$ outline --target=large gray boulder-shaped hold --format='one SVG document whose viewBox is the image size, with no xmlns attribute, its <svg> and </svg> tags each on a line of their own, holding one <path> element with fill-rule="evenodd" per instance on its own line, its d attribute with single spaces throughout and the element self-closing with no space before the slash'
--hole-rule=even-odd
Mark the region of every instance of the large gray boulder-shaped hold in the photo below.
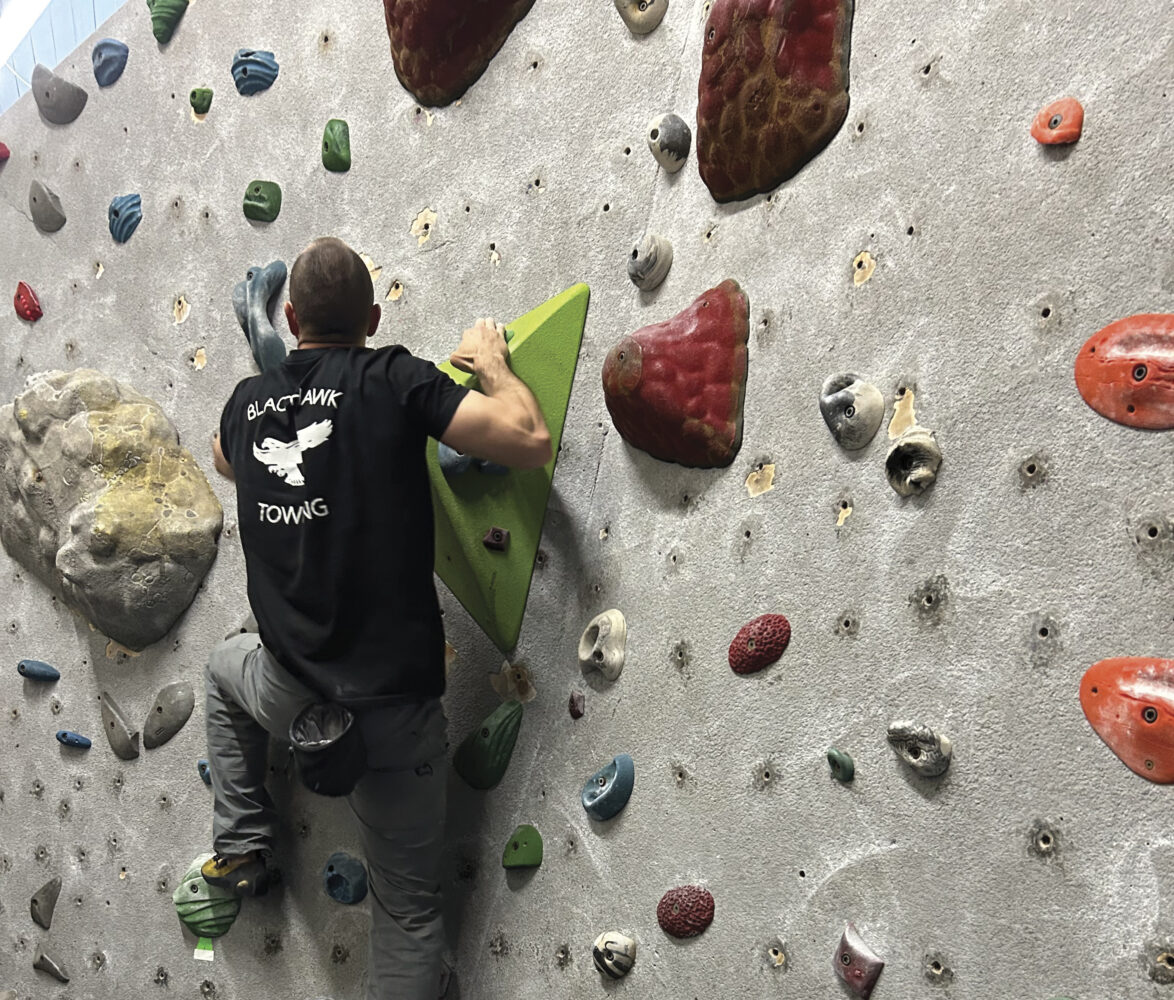
<svg viewBox="0 0 1174 1000">
<path fill-rule="evenodd" d="M 33 180 L 30 185 L 28 204 L 34 224 L 39 231 L 46 233 L 54 233 L 61 229 L 66 221 L 66 216 L 57 195 L 39 181 Z"/>
<path fill-rule="evenodd" d="M 31 86 L 35 101 L 42 116 L 51 123 L 62 125 L 72 123 L 80 115 L 88 100 L 88 94 L 84 89 L 63 79 L 38 62 L 34 69 L 31 80 Z"/>
<path fill-rule="evenodd" d="M 271 303 L 284 284 L 288 270 L 282 260 L 276 260 L 265 266 L 254 265 L 246 272 L 246 279 L 234 287 L 232 297 L 234 312 L 245 335 L 257 365 L 263 371 L 279 366 L 286 356 L 287 348 L 280 334 L 276 331 L 270 318 Z"/>
<path fill-rule="evenodd" d="M 0 541 L 11 556 L 38 576 L 64 603 L 122 646 L 137 651 L 163 637 L 190 603 L 215 557 L 223 518 L 221 507 L 192 455 L 180 446 L 176 429 L 157 403 L 99 371 L 81 369 L 71 372 L 52 371 L 33 376 L 11 406 L 0 408 Z"/>
</svg>

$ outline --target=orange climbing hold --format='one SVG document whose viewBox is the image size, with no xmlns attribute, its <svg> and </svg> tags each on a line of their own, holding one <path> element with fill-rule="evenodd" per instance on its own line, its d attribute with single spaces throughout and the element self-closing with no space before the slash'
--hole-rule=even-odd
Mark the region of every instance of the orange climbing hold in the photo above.
<svg viewBox="0 0 1174 1000">
<path fill-rule="evenodd" d="M 1083 711 L 1098 736 L 1132 771 L 1153 782 L 1163 784 L 1174 783 L 1174 660 L 1145 657 L 1117 657 L 1096 662 L 1086 672 L 1080 684 L 1080 700 Z"/>
<path fill-rule="evenodd" d="M 1137 314 L 1111 323 L 1090 338 L 1078 353 L 1075 365 L 1075 377 L 1078 389 L 1085 402 L 1103 416 L 1130 427 L 1146 429 L 1174 429 L 1174 314 Z"/>
<path fill-rule="evenodd" d="M 1085 110 L 1079 101 L 1071 97 L 1065 97 L 1050 103 L 1037 114 L 1031 126 L 1031 135 L 1041 144 L 1050 145 L 1075 143 L 1081 137 Z"/>
</svg>

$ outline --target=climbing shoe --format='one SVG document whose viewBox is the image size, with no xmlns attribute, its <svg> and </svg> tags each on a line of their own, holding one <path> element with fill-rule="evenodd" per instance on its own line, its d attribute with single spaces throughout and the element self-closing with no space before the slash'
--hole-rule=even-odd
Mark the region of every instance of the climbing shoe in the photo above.
<svg viewBox="0 0 1174 1000">
<path fill-rule="evenodd" d="M 231 890 L 236 896 L 261 896 L 267 893 L 270 881 L 270 874 L 258 850 L 241 855 L 222 855 L 217 853 L 201 867 L 201 875 L 208 884 Z"/>
</svg>

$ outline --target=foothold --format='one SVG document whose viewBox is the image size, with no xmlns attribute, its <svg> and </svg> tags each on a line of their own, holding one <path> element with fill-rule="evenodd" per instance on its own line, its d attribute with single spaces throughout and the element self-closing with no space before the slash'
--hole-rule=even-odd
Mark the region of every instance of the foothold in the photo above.
<svg viewBox="0 0 1174 1000">
<path fill-rule="evenodd" d="M 212 785 L 211 769 L 209 761 L 201 758 L 197 762 L 197 771 L 202 781 L 208 786 Z"/>
<path fill-rule="evenodd" d="M 342 119 L 330 119 L 325 126 L 322 144 L 322 161 L 325 168 L 333 172 L 347 172 L 351 165 L 351 152 L 348 122 Z"/>
<path fill-rule="evenodd" d="M 571 692 L 568 702 L 568 710 L 571 717 L 576 720 L 583 717 L 585 710 L 585 696 L 583 692 L 575 690 Z"/>
<path fill-rule="evenodd" d="M 714 0 L 706 23 L 698 97 L 698 162 L 701 176 L 716 201 L 725 202 L 769 191 L 795 174 L 830 142 L 847 116 L 851 35 L 855 0 L 793 0 L 787 3 L 763 3 L 758 0 Z"/>
<path fill-rule="evenodd" d="M 749 498 L 754 498 L 772 490 L 775 471 L 774 463 L 760 462 L 748 475 L 745 484 Z"/>
<path fill-rule="evenodd" d="M 490 675 L 490 682 L 496 693 L 505 700 L 516 700 L 525 704 L 538 696 L 528 668 L 524 663 L 510 664 L 507 659 L 502 665 L 498 673 Z"/>
<path fill-rule="evenodd" d="M 473 465 L 474 459 L 470 456 L 459 452 L 442 442 L 439 442 L 437 456 L 438 464 L 446 479 L 461 475 Z"/>
<path fill-rule="evenodd" d="M 1174 783 L 1174 659 L 1128 656 L 1101 660 L 1089 667 L 1080 682 L 1080 701 L 1082 709 L 1092 728 L 1113 753 L 1133 772 L 1155 783 L 1164 784 Z"/>
<path fill-rule="evenodd" d="M 885 408 L 883 395 L 875 385 L 861 380 L 853 373 L 833 375 L 822 386 L 819 405 L 821 413 L 837 444 L 847 450 L 858 450 L 865 447 L 873 438 L 883 422 Z"/>
<path fill-rule="evenodd" d="M 638 35 L 648 34 L 660 24 L 667 12 L 669 0 L 614 0 L 615 6 L 621 18 L 632 33 Z"/>
<path fill-rule="evenodd" d="M 684 120 L 675 113 L 667 113 L 650 120 L 647 131 L 647 141 L 649 149 L 660 166 L 670 173 L 675 173 L 683 167 L 688 157 L 692 142 L 692 131 Z"/>
<path fill-rule="evenodd" d="M 1036 115 L 1031 127 L 1031 136 L 1043 145 L 1071 144 L 1076 142 L 1081 138 L 1084 116 L 1083 105 L 1075 98 L 1065 97 L 1048 104 Z"/>
<path fill-rule="evenodd" d="M 474 789 L 487 790 L 498 784 L 508 767 L 523 716 L 523 707 L 520 702 L 512 700 L 502 704 L 479 727 L 469 734 L 456 750 L 453 759 L 453 767 L 460 777 Z"/>
<path fill-rule="evenodd" d="M 506 845 L 502 856 L 502 866 L 506 869 L 523 869 L 540 867 L 543 859 L 543 842 L 539 832 L 533 825 L 523 824 L 518 826 Z"/>
<path fill-rule="evenodd" d="M 60 679 L 60 673 L 57 669 L 42 661 L 27 659 L 23 659 L 17 665 L 18 673 L 23 677 L 30 680 L 41 682 L 53 682 Z"/>
<path fill-rule="evenodd" d="M 166 743 L 180 731 L 189 719 L 194 708 L 194 692 L 192 687 L 187 681 L 179 681 L 166 686 L 159 692 L 143 726 L 143 744 L 146 749 L 154 749 Z"/>
<path fill-rule="evenodd" d="M 344 852 L 336 852 L 330 856 L 323 870 L 323 881 L 325 893 L 337 902 L 348 905 L 357 904 L 365 898 L 368 892 L 368 878 L 366 869 L 362 861 Z"/>
<path fill-rule="evenodd" d="M 918 425 L 906 431 L 891 445 L 886 457 L 885 472 L 890 485 L 900 496 L 909 496 L 923 493 L 935 482 L 942 460 L 942 453 L 933 432 Z"/>
<path fill-rule="evenodd" d="M 695 886 L 685 886 L 670 890 L 664 894 L 657 906 L 657 917 L 659 925 L 668 935 L 681 939 L 697 936 L 706 930 L 714 919 L 715 903 L 712 894 L 704 888 Z"/>
<path fill-rule="evenodd" d="M 652 291 L 662 283 L 670 270 L 673 258 L 673 251 L 671 243 L 668 239 L 654 234 L 647 234 L 632 248 L 627 264 L 627 273 L 632 282 L 642 291 Z"/>
<path fill-rule="evenodd" d="M 205 115 L 209 113 L 213 98 L 214 92 L 212 88 L 195 88 L 190 91 L 189 99 L 192 110 L 197 115 Z"/>
<path fill-rule="evenodd" d="M 939 624 L 943 619 L 950 600 L 950 588 L 948 580 L 944 575 L 938 574 L 917 586 L 910 596 L 909 601 L 920 619 L 927 624 Z"/>
<path fill-rule="evenodd" d="M 952 743 L 947 737 L 938 735 L 930 727 L 907 721 L 899 721 L 889 724 L 887 740 L 905 763 L 921 777 L 936 777 L 944 773 L 950 765 L 952 754 Z"/>
<path fill-rule="evenodd" d="M 1174 429 L 1174 367 L 1169 359 L 1174 355 L 1174 313 L 1166 314 L 1137 314 L 1117 320 L 1094 334 L 1081 348 L 1075 363 L 1075 378 L 1079 392 L 1089 406 L 1104 417 L 1130 427 L 1146 429 Z"/>
<path fill-rule="evenodd" d="M 68 983 L 70 978 L 59 961 L 43 950 L 39 950 L 33 964 L 34 969 L 48 974 L 62 983 Z"/>
<path fill-rule="evenodd" d="M 385 18 L 395 72 L 401 84 L 423 105 L 444 106 L 459 98 L 480 78 L 515 26 L 529 11 L 535 0 L 505 0 L 471 3 L 466 0 L 384 0 Z"/>
<path fill-rule="evenodd" d="M 593 944 L 592 952 L 594 965 L 601 974 L 612 980 L 623 978 L 630 972 L 636 959 L 637 949 L 636 941 L 618 931 L 605 931 L 596 938 Z"/>
<path fill-rule="evenodd" d="M 161 44 L 166 44 L 170 41 L 179 22 L 182 18 L 189 4 L 189 0 L 146 0 L 152 23 L 152 31 L 157 41 Z"/>
<path fill-rule="evenodd" d="M 33 322 L 42 317 L 43 311 L 37 295 L 26 282 L 20 281 L 14 295 L 14 307 L 17 314 L 22 319 Z"/>
<path fill-rule="evenodd" d="M 1053 860 L 1059 855 L 1060 845 L 1060 837 L 1058 828 L 1044 820 L 1036 820 L 1031 826 L 1028 832 L 1028 850 L 1032 855 L 1045 860 Z"/>
<path fill-rule="evenodd" d="M 509 546 L 510 533 L 508 529 L 504 529 L 497 527 L 491 527 L 486 533 L 483 539 L 484 546 L 491 551 L 506 552 Z"/>
<path fill-rule="evenodd" d="M 846 784 L 854 781 L 854 762 L 851 755 L 834 747 L 827 749 L 826 757 L 833 778 L 842 783 Z"/>
<path fill-rule="evenodd" d="M 288 274 L 284 261 L 276 260 L 265 266 L 254 265 L 246 272 L 246 279 L 235 286 L 231 295 L 234 312 L 250 346 L 255 361 L 262 372 L 279 366 L 286 356 L 287 350 L 284 340 L 274 327 L 269 315 Z"/>
<path fill-rule="evenodd" d="M 686 309 L 669 320 L 644 327 L 612 346 L 604 363 L 602 376 L 607 408 L 618 431 L 628 443 L 658 459 L 690 467 L 709 468 L 729 466 L 741 447 L 749 328 L 749 300 L 736 281 L 729 279 L 701 295 Z"/>
<path fill-rule="evenodd" d="M 936 986 L 947 986 L 954 980 L 954 973 L 942 955 L 938 954 L 925 955 L 923 964 L 924 974 L 927 981 Z M 1060 1000 L 1060 998 L 1053 998 L 1053 1000 Z"/>
<path fill-rule="evenodd" d="M 852 992 L 863 1000 L 868 1000 L 884 967 L 884 962 L 866 945 L 853 924 L 848 922 L 833 961 L 836 973 Z"/>
<path fill-rule="evenodd" d="M 274 221 L 280 213 L 282 202 L 282 189 L 275 181 L 253 180 L 246 189 L 243 201 L 243 210 L 246 217 L 255 221 L 270 223 Z"/>
<path fill-rule="evenodd" d="M 8 146 L 2 142 L 0 142 L 0 164 L 6 161 L 11 157 L 11 152 Z"/>
<path fill-rule="evenodd" d="M 103 727 L 113 751 L 120 759 L 129 760 L 139 757 L 138 743 L 139 739 L 139 731 L 131 728 L 119 706 L 107 691 L 102 691 L 100 697 L 100 704 Z"/>
<path fill-rule="evenodd" d="M 88 100 L 88 94 L 84 89 L 63 79 L 38 62 L 34 67 L 30 84 L 38 108 L 42 117 L 53 124 L 64 125 L 73 122 L 80 115 Z"/>
<path fill-rule="evenodd" d="M 872 276 L 876 267 L 876 261 L 869 251 L 863 250 L 853 259 L 852 272 L 854 286 L 859 286 L 867 282 Z"/>
<path fill-rule="evenodd" d="M 142 218 L 141 198 L 139 194 L 135 193 L 116 197 L 111 201 L 108 211 L 108 220 L 110 232 L 115 241 L 121 244 L 127 242 L 138 226 Z"/>
<path fill-rule="evenodd" d="M 728 648 L 728 661 L 731 668 L 736 674 L 748 674 L 758 672 L 779 659 L 789 644 L 791 629 L 788 619 L 781 614 L 765 614 L 754 619 L 740 629 Z"/>
<path fill-rule="evenodd" d="M 1036 452 L 1023 460 L 1020 464 L 1018 470 L 1019 480 L 1021 488 L 1026 491 L 1043 485 L 1047 482 L 1050 462 L 1047 455 L 1041 452 Z"/>
<path fill-rule="evenodd" d="M 129 48 L 124 42 L 110 38 L 103 38 L 96 43 L 92 51 L 92 65 L 95 78 L 100 87 L 108 87 L 115 83 L 121 76 L 128 60 Z"/>
<path fill-rule="evenodd" d="M 72 731 L 66 730 L 59 730 L 56 734 L 57 740 L 63 745 L 79 749 L 89 749 L 92 745 L 92 741 L 88 738 Z"/>
<path fill-rule="evenodd" d="M 215 938 L 228 932 L 240 911 L 242 900 L 231 889 L 207 884 L 201 873 L 202 865 L 212 858 L 212 854 L 204 854 L 194 860 L 171 895 L 180 920 L 198 937 Z"/>
<path fill-rule="evenodd" d="M 58 875 L 45 883 L 32 897 L 30 901 L 30 914 L 33 921 L 45 930 L 50 930 L 56 904 L 62 885 L 62 880 Z"/>
<path fill-rule="evenodd" d="M 625 616 L 618 609 L 610 609 L 594 617 L 582 634 L 579 642 L 578 653 L 580 666 L 584 671 L 597 670 L 610 682 L 618 679 L 624 667 L 627 629 Z"/>
<path fill-rule="evenodd" d="M 627 804 L 634 788 L 635 772 L 633 759 L 628 754 L 619 754 L 607 765 L 587 779 L 581 793 L 581 802 L 589 817 L 598 821 L 606 821 L 617 815 Z"/>
<path fill-rule="evenodd" d="M 38 180 L 31 181 L 28 201 L 31 216 L 37 229 L 47 234 L 57 232 L 65 225 L 66 216 L 57 195 Z"/>
<path fill-rule="evenodd" d="M 236 52 L 232 65 L 232 73 L 237 90 L 243 96 L 248 96 L 267 90 L 275 81 L 279 72 L 279 66 L 272 52 L 260 50 L 241 49 Z"/>
</svg>

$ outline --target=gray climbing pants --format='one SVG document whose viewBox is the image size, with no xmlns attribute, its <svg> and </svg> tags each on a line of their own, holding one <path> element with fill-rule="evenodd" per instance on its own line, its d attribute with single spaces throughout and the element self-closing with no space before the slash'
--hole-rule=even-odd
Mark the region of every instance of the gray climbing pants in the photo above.
<svg viewBox="0 0 1174 1000">
<path fill-rule="evenodd" d="M 368 869 L 372 909 L 367 1000 L 437 1000 L 444 941 L 440 885 L 446 794 L 446 721 L 438 699 L 424 702 L 356 711 L 367 747 L 369 770 L 347 799 L 358 825 Z M 217 645 L 206 668 L 206 715 L 208 752 L 214 797 L 213 848 L 226 856 L 271 847 L 278 817 L 265 785 L 269 735 L 286 742 L 291 719 L 307 704 L 321 699 L 293 677 L 266 651 L 255 633 L 244 633 Z"/>
</svg>

